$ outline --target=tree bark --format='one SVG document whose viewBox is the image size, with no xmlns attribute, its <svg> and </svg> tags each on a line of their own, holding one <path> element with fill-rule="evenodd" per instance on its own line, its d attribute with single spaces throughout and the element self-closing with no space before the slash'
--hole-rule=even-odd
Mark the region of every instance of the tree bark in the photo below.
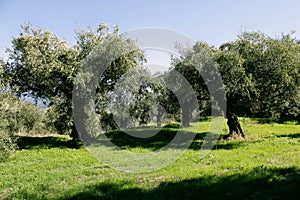
<svg viewBox="0 0 300 200">
<path fill-rule="evenodd" d="M 190 113 L 189 109 L 185 108 L 186 109 L 182 109 L 182 126 L 185 127 L 190 127 Z"/>
<path fill-rule="evenodd" d="M 163 115 L 163 107 L 160 105 L 158 105 L 157 112 L 158 112 L 157 117 L 157 127 L 160 128 L 161 126 L 161 119 Z"/>
</svg>

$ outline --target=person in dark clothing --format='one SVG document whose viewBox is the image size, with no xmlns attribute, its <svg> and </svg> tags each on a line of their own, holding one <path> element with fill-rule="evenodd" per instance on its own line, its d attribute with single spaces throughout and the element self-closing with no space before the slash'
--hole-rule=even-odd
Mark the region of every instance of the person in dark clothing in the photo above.
<svg viewBox="0 0 300 200">
<path fill-rule="evenodd" d="M 226 112 L 226 117 L 228 121 L 227 120 L 227 124 L 229 127 L 229 133 L 223 137 L 225 138 L 223 139 L 227 139 L 232 136 L 235 131 L 236 134 L 240 134 L 243 138 L 245 138 L 245 134 L 244 134 L 240 124 L 237 117 L 236 117 L 234 113 L 232 113 L 229 111 Z"/>
</svg>

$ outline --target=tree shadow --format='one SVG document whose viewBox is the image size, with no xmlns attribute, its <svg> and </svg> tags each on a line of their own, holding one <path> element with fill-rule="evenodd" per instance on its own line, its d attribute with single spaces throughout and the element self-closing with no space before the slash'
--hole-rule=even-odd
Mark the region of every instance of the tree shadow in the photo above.
<svg viewBox="0 0 300 200">
<path fill-rule="evenodd" d="M 158 150 L 164 147 L 170 143 L 178 133 L 178 129 L 181 124 L 176 123 L 172 124 L 168 124 L 161 129 L 152 129 L 154 128 L 147 129 L 143 128 L 130 130 L 134 135 L 154 135 L 151 137 L 147 137 L 143 138 L 135 137 L 121 130 L 117 130 L 111 131 L 106 133 L 107 138 L 115 145 L 122 149 L 131 148 L 143 148 L 148 149 L 153 151 Z M 61 148 L 73 148 L 77 149 L 83 146 L 83 143 L 79 140 L 72 140 L 68 138 L 59 136 L 45 136 L 41 137 L 35 136 L 17 136 L 17 144 L 20 149 L 38 149 Z M 197 150 L 203 149 L 202 145 L 207 136 L 207 132 L 196 133 L 193 141 L 188 139 L 184 140 L 184 138 L 193 138 L 194 133 L 189 132 L 180 130 L 183 135 L 183 143 L 182 147 L 186 148 L 185 142 L 191 143 L 188 149 Z M 219 142 L 214 145 L 212 149 L 214 150 L 219 149 L 231 149 L 240 147 L 242 144 L 242 142 L 237 142 L 233 141 L 231 142 Z M 179 143 L 176 148 L 181 148 Z M 106 145 L 105 142 L 100 144 Z"/>
<path fill-rule="evenodd" d="M 275 136 L 281 138 L 282 137 L 295 138 L 300 138 L 300 133 L 293 133 L 289 134 L 283 134 Z"/>
<path fill-rule="evenodd" d="M 46 136 L 42 137 L 30 136 L 18 136 L 17 139 L 17 143 L 18 147 L 20 150 L 25 149 L 40 149 L 59 148 L 73 148 L 77 149 L 83 146 L 83 145 L 80 141 L 76 141 L 68 139 L 63 137 L 53 136 Z"/>
<path fill-rule="evenodd" d="M 162 148 L 169 144 L 174 138 L 178 132 L 177 127 L 173 128 L 172 126 L 166 126 L 171 128 L 165 128 L 161 129 L 158 133 L 151 137 L 143 138 L 139 138 L 132 136 L 121 130 L 107 132 L 106 135 L 111 142 L 122 149 L 131 148 L 142 148 L 149 149 L 154 151 Z M 189 149 L 194 150 L 199 150 L 207 147 L 202 146 L 204 141 L 207 140 L 208 132 L 200 132 L 195 134 L 193 141 L 189 140 L 189 138 L 193 138 L 194 133 L 182 131 L 180 134 L 184 134 L 182 138 L 187 138 L 186 140 L 182 139 L 182 145 L 178 144 L 176 148 L 186 147 L 185 143 L 190 143 Z M 228 150 L 241 147 L 246 143 L 240 140 L 236 141 L 235 140 L 224 142 L 222 139 L 221 143 L 219 140 L 222 136 L 216 136 L 216 144 L 212 144 L 209 148 L 213 150 L 223 149 Z M 146 135 L 151 135 L 154 130 L 152 129 L 146 130 L 148 129 L 137 129 L 131 131 L 135 135 L 141 134 Z M 106 143 L 100 143 L 104 145 Z"/>
<path fill-rule="evenodd" d="M 122 149 L 131 148 L 143 148 L 148 149 L 153 151 L 158 150 L 164 147 L 170 143 L 174 138 L 178 132 L 179 124 L 171 124 L 166 126 L 151 137 L 139 138 L 132 136 L 121 130 L 111 131 L 105 134 L 109 139 L 114 144 Z M 32 136 L 17 136 L 17 144 L 20 149 L 38 149 L 61 148 L 73 148 L 77 149 L 83 146 L 83 144 L 80 140 L 75 141 L 65 137 L 57 136 L 46 136 L 42 137 Z M 197 150 L 203 149 L 202 145 L 207 136 L 207 132 L 202 132 L 195 134 L 194 141 L 188 140 L 182 140 L 183 144 L 182 147 L 186 148 L 185 142 L 191 143 L 188 149 Z M 237 148 L 242 145 L 242 142 L 237 142 L 233 141 L 231 142 L 221 143 L 219 142 L 214 145 L 212 149 L 214 150 L 219 149 L 230 149 Z M 152 128 L 150 129 L 138 129 L 130 130 L 136 135 L 142 134 L 145 135 L 152 135 L 156 130 Z M 184 134 L 184 138 L 192 138 L 194 133 L 193 133 L 183 131 L 179 134 Z M 179 143 L 176 148 L 181 148 Z M 104 145 L 107 143 L 100 143 Z"/>
<path fill-rule="evenodd" d="M 214 142 L 216 143 L 209 146 L 207 146 L 211 148 L 211 150 L 229 150 L 239 148 L 246 145 L 245 141 L 237 140 L 231 140 L 229 141 L 221 140 L 221 136 L 217 141 Z M 200 139 L 196 139 L 192 142 L 190 147 L 189 148 L 189 149 L 196 150 L 206 150 L 208 149 L 204 146 L 202 146 L 204 141 L 207 134 L 208 133 L 204 132 L 202 133 L 198 133 L 196 138 L 202 138 Z"/>
<path fill-rule="evenodd" d="M 85 188 L 81 188 L 81 192 L 71 196 L 68 196 L 68 191 L 66 191 L 65 196 L 61 199 L 68 200 L 91 199 L 137 199 L 141 200 L 164 199 L 187 199 L 205 199 L 209 200 L 222 199 L 290 199 L 297 199 L 300 194 L 300 173 L 299 169 L 293 167 L 289 168 L 268 168 L 261 166 L 263 167 L 258 167 L 244 174 L 240 173 L 222 176 L 212 176 L 210 175 L 202 177 L 184 180 L 176 182 L 161 182 L 158 187 L 151 189 L 130 188 L 130 183 L 122 183 L 118 184 L 110 183 L 103 183 L 91 185 Z"/>
<path fill-rule="evenodd" d="M 243 141 L 229 141 L 231 142 L 222 143 L 218 143 L 214 146 L 213 150 L 230 150 L 239 148 L 245 146 L 245 142 Z"/>
<path fill-rule="evenodd" d="M 163 128 L 165 129 L 160 130 L 158 133 L 151 137 L 142 138 L 138 138 L 130 135 L 123 131 L 120 130 L 107 132 L 106 135 L 110 140 L 111 142 L 121 148 L 145 148 L 153 150 L 157 150 L 169 144 L 176 135 L 178 131 L 175 129 Z M 143 129 L 145 130 L 135 129 L 137 130 L 131 130 L 131 134 L 137 135 L 139 134 L 148 135 L 146 134 L 151 135 L 155 130 L 151 129 L 147 130 Z"/>
</svg>

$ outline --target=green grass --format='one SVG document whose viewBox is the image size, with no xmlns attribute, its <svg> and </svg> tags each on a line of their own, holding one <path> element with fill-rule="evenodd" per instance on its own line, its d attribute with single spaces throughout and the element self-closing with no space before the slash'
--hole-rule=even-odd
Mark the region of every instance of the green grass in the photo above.
<svg viewBox="0 0 300 200">
<path fill-rule="evenodd" d="M 232 140 L 219 140 L 216 146 L 204 157 L 200 156 L 201 145 L 208 126 L 208 122 L 200 122 L 198 133 L 190 148 L 175 162 L 164 168 L 152 172 L 142 173 L 129 173 L 117 171 L 104 164 L 99 162 L 83 147 L 71 141 L 66 137 L 59 136 L 37 137 L 20 137 L 18 142 L 20 149 L 6 161 L 0 163 L 0 199 L 145 199 L 288 199 L 298 199 L 300 194 L 300 126 L 293 123 L 281 124 L 262 124 L 249 119 L 242 119 L 242 126 L 248 139 L 243 139 L 238 137 Z M 138 141 L 119 131 L 112 132 L 107 134 L 113 142 L 122 148 L 133 151 L 144 149 L 144 151 L 152 151 L 158 149 L 170 141 L 176 132 L 177 125 L 166 127 L 154 137 Z M 224 128 L 223 135 L 228 131 Z"/>
</svg>

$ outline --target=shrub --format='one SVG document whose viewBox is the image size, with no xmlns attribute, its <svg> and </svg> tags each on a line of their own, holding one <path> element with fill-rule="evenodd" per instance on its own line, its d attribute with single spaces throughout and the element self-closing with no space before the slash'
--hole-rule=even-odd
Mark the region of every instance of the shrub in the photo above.
<svg viewBox="0 0 300 200">
<path fill-rule="evenodd" d="M 16 143 L 16 139 L 12 137 L 13 136 L 2 131 L 0 133 L 0 161 L 2 161 L 9 157 L 15 151 L 17 147 Z"/>
<path fill-rule="evenodd" d="M 10 134 L 18 133 L 23 132 L 21 133 L 32 134 L 37 133 L 41 134 L 42 133 L 47 132 L 45 125 L 46 118 L 45 115 L 45 111 L 40 109 L 30 102 L 24 102 L 12 95 L 0 94 L 0 119 L 1 117 L 0 126 L 0 130 Z"/>
</svg>

